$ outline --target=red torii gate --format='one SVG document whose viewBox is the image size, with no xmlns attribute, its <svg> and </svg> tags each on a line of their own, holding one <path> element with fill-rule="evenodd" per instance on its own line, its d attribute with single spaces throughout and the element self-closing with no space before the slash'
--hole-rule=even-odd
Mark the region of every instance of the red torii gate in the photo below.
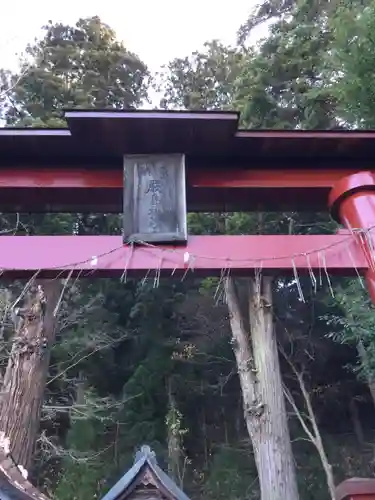
<svg viewBox="0 0 375 500">
<path fill-rule="evenodd" d="M 123 159 L 125 155 L 184 155 L 186 168 L 186 203 L 188 211 L 310 210 L 321 211 L 330 208 L 333 216 L 349 230 L 333 235 L 287 236 L 192 236 L 176 246 L 144 245 L 139 246 L 125 245 L 121 236 L 3 236 L 0 251 L 0 270 L 9 277 L 29 276 L 39 270 L 45 277 L 70 272 L 108 276 L 143 273 L 150 269 L 160 270 L 161 274 L 182 274 L 190 266 L 197 274 L 214 275 L 229 267 L 232 273 L 247 274 L 261 266 L 264 272 L 291 273 L 295 267 L 301 274 L 324 266 L 329 274 L 352 275 L 358 273 L 365 276 L 371 297 L 375 302 L 375 285 L 371 230 L 375 223 L 375 170 L 370 170 L 375 148 L 375 131 L 238 130 L 238 113 L 226 112 L 105 111 L 78 111 L 65 112 L 68 129 L 0 128 L 0 210 L 4 212 L 93 212 L 119 213 L 123 210 L 124 176 Z"/>
<path fill-rule="evenodd" d="M 126 237 L 140 233 L 137 224 L 145 226 L 138 193 L 146 178 L 155 186 L 147 205 L 158 222 L 178 229 L 178 238 L 168 228 L 167 237 L 153 238 L 159 232 L 155 227 L 147 232 L 143 244 L 124 243 L 122 236 L 2 236 L 0 251 L 0 269 L 5 277 L 16 278 L 37 275 L 48 277 L 72 274 L 108 276 L 134 275 L 154 270 L 160 275 L 184 275 L 191 269 L 201 275 L 220 275 L 225 268 L 236 274 L 246 275 L 261 267 L 263 272 L 276 274 L 309 273 L 322 268 L 332 275 L 361 275 L 365 277 L 371 298 L 375 303 L 375 261 L 371 231 L 375 224 L 375 170 L 372 165 L 375 149 L 375 131 L 238 130 L 238 113 L 227 112 L 102 111 L 75 110 L 64 113 L 68 127 L 64 129 L 0 129 L 0 212 L 87 212 L 118 213 L 124 211 Z M 186 236 L 186 211 L 204 212 L 266 210 L 281 211 L 328 210 L 347 229 L 334 235 L 288 236 Z M 167 171 L 175 176 L 173 187 L 169 186 L 169 208 L 158 199 L 158 207 L 153 205 L 160 181 L 154 172 L 161 172 L 160 161 L 171 161 Z M 140 166 L 134 166 L 134 155 L 142 155 L 142 161 L 148 163 L 143 174 Z M 174 202 L 176 212 L 167 224 L 164 217 Z M 137 211 L 137 221 L 129 212 Z M 149 187 L 142 194 L 149 196 Z"/>
</svg>

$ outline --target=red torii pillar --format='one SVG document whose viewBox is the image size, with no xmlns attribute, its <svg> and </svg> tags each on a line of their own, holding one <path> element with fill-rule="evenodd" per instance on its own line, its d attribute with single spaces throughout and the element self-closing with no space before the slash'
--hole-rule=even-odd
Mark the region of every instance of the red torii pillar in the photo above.
<svg viewBox="0 0 375 500">
<path fill-rule="evenodd" d="M 329 204 L 333 218 L 353 232 L 359 243 L 363 249 L 369 266 L 366 276 L 366 281 L 369 294 L 373 303 L 375 304 L 375 242 L 372 230 L 375 230 L 375 176 L 370 172 L 360 172 L 347 176 L 338 181 L 331 191 L 329 198 Z"/>
<path fill-rule="evenodd" d="M 372 232 L 375 227 L 375 176 L 370 172 L 359 172 L 343 178 L 333 187 L 330 193 L 329 200 L 330 209 L 333 217 L 348 229 L 353 231 L 366 256 L 369 265 L 366 275 L 366 281 L 369 294 L 373 303 L 375 303 L 375 269 L 374 238 Z M 343 482 L 337 487 L 336 492 L 337 500 L 375 500 L 375 479 L 352 478 Z M 360 232 L 355 233 L 355 230 L 363 230 Z"/>
<path fill-rule="evenodd" d="M 337 500 L 375 500 L 375 479 L 365 478 L 351 478 L 341 483 L 336 489 L 336 496 Z"/>
</svg>

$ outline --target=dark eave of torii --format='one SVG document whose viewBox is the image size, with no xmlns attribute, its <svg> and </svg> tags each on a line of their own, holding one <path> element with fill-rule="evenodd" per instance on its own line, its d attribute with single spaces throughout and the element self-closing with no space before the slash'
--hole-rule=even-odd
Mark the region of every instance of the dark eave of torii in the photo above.
<svg viewBox="0 0 375 500">
<path fill-rule="evenodd" d="M 144 445 L 136 455 L 134 465 L 110 490 L 101 500 L 122 500 L 134 498 L 140 498 L 135 493 L 140 490 L 145 494 L 148 490 L 151 496 L 142 496 L 142 498 L 155 498 L 151 493 L 155 490 L 161 494 L 161 498 L 168 500 L 190 500 L 187 496 L 176 484 L 157 464 L 155 453 L 151 450 L 149 446 Z"/>
<path fill-rule="evenodd" d="M 27 212 L 45 211 L 68 212 L 86 211 L 121 212 L 123 192 L 123 156 L 131 154 L 158 154 L 181 153 L 185 155 L 187 179 L 187 211 L 223 211 L 260 209 L 275 210 L 326 210 L 328 193 L 337 180 L 360 170 L 372 170 L 375 151 L 375 131 L 315 130 L 239 130 L 239 116 L 237 112 L 201 111 L 197 112 L 175 111 L 68 110 L 64 114 L 68 128 L 53 129 L 21 128 L 0 128 L 0 211 Z"/>
</svg>

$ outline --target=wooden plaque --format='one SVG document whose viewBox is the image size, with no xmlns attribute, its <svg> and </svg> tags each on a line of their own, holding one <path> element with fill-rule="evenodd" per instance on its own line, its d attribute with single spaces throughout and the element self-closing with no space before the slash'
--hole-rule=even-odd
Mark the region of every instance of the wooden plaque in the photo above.
<svg viewBox="0 0 375 500">
<path fill-rule="evenodd" d="M 183 243 L 187 241 L 186 187 L 185 178 L 185 157 L 181 154 L 173 154 L 169 155 L 130 155 L 124 157 L 124 242 L 163 244 L 170 243 Z"/>
</svg>

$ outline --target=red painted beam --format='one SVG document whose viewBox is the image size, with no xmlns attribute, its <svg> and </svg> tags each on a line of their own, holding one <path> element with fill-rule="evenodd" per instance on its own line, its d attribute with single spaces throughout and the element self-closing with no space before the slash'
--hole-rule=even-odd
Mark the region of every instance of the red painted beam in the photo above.
<svg viewBox="0 0 375 500">
<path fill-rule="evenodd" d="M 31 169 L 15 168 L 13 169 L 0 169 L 0 189 L 11 188 L 23 188 L 64 189 L 93 189 L 97 188 L 106 189 L 122 189 L 123 185 L 123 174 L 122 170 L 105 169 L 93 170 L 78 168 L 67 168 Z"/>
<path fill-rule="evenodd" d="M 224 170 L 196 169 L 188 171 L 188 185 L 195 188 L 228 188 L 271 189 L 278 188 L 311 189 L 332 188 L 335 183 L 343 177 L 356 173 L 358 169 L 322 170 L 272 170 L 256 169 L 248 170 L 233 169 L 229 168 Z M 76 189 L 123 189 L 123 173 L 121 169 L 89 169 L 66 167 L 68 168 L 28 169 L 14 167 L 10 169 L 0 169 L 0 189 L 13 188 Z"/>
<path fill-rule="evenodd" d="M 163 275 L 172 275 L 183 276 L 187 270 L 199 275 L 219 276 L 223 269 L 229 269 L 233 273 L 239 275 L 253 274 L 254 269 L 262 268 L 266 272 L 287 275 L 293 274 L 294 265 L 300 273 L 307 273 L 312 269 L 325 275 L 325 269 L 332 275 L 353 275 L 357 273 L 363 274 L 367 271 L 368 266 L 362 250 L 351 235 L 344 234 L 334 235 L 288 236 L 190 236 L 186 247 L 131 247 L 123 245 L 121 236 L 2 236 L 0 243 L 0 268 L 4 276 L 12 278 L 29 277 L 41 270 L 39 276 L 51 277 L 67 275 L 71 271 L 82 276 L 94 273 L 98 276 L 121 276 L 126 268 L 128 274 L 143 277 L 148 273 L 155 277 L 155 270 L 160 269 Z"/>
<path fill-rule="evenodd" d="M 261 168 L 257 170 L 228 170 L 188 169 L 187 182 L 187 203 L 189 211 L 234 211 L 271 210 L 276 211 L 303 210 L 326 211 L 329 192 L 339 179 L 356 171 L 347 169 L 341 170 L 266 170 Z M 123 176 L 121 168 L 95 169 L 72 167 L 62 168 L 28 169 L 16 167 L 10 169 L 0 169 L 0 212 L 95 212 L 118 213 L 123 211 Z"/>
<path fill-rule="evenodd" d="M 271 189 L 319 189 L 324 188 L 328 190 L 332 188 L 337 181 L 346 176 L 357 172 L 357 170 L 349 169 L 332 170 L 334 169 L 314 170 L 282 170 L 267 170 L 263 169 L 255 170 L 247 170 L 229 169 L 214 171 L 205 169 L 195 170 L 188 173 L 189 184 L 193 187 L 200 188 L 230 188 Z"/>
</svg>

